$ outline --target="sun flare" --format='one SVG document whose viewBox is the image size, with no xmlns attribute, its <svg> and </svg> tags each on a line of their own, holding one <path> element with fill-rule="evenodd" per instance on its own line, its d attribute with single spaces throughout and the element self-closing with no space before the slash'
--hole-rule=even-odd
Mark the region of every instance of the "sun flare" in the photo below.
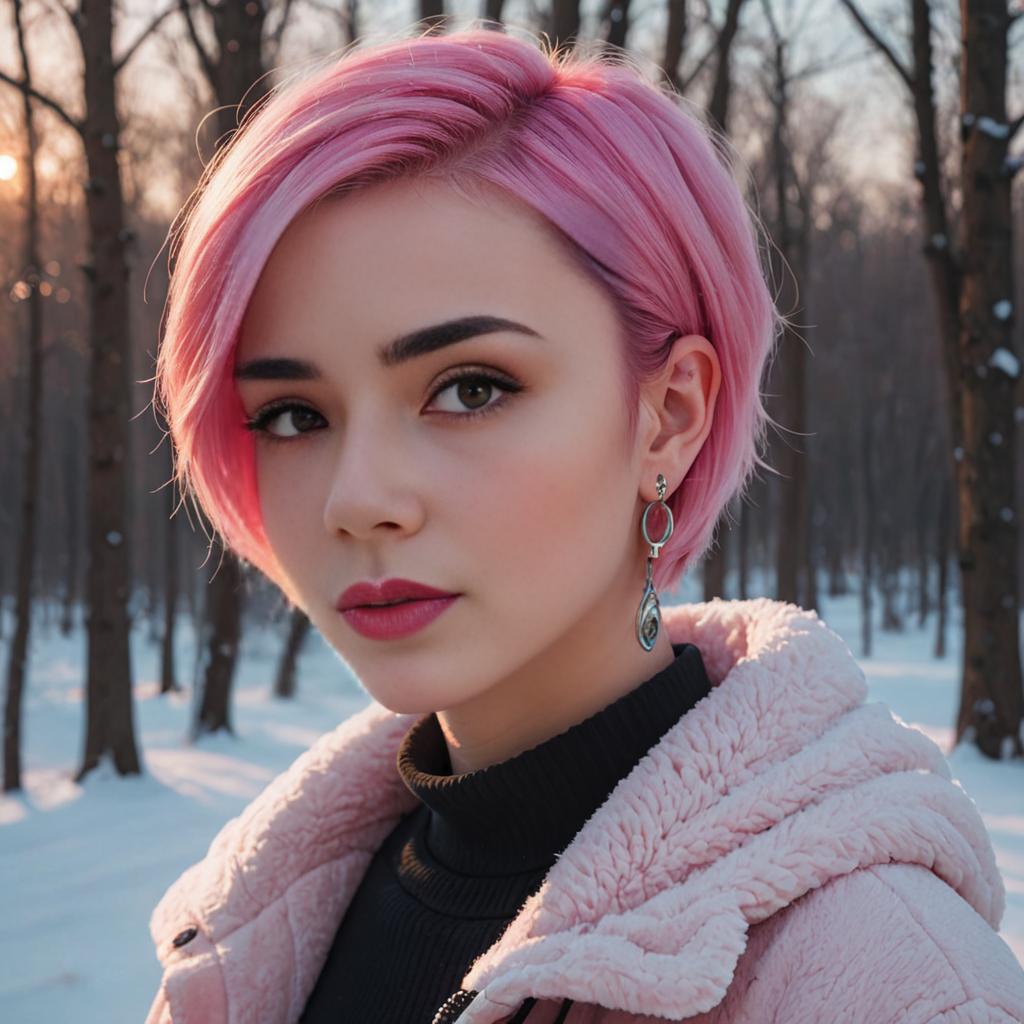
<svg viewBox="0 0 1024 1024">
<path fill-rule="evenodd" d="M 8 154 L 0 154 L 0 181 L 4 181 L 11 180 L 16 175 L 18 166 L 17 160 L 12 156 Z"/>
</svg>

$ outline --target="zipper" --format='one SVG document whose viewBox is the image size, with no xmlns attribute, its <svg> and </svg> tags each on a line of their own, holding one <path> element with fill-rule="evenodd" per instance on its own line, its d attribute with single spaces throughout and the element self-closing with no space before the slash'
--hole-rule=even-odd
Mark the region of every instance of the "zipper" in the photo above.
<svg viewBox="0 0 1024 1024">
<path fill-rule="evenodd" d="M 479 992 L 475 990 L 467 990 L 459 989 L 448 997 L 434 1015 L 431 1024 L 457 1024 L 458 1019 Z M 536 997 L 528 997 L 523 1001 L 513 1017 L 508 1020 L 507 1024 L 524 1024 L 536 1003 Z M 574 1001 L 567 997 L 563 1001 L 553 1024 L 565 1024 L 570 1009 Z"/>
</svg>

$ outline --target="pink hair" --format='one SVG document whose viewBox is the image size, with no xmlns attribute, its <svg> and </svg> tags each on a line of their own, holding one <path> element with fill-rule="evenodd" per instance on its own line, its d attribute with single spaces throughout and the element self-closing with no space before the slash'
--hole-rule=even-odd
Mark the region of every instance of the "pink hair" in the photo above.
<svg viewBox="0 0 1024 1024">
<path fill-rule="evenodd" d="M 177 451 L 176 474 L 184 495 L 190 488 L 227 547 L 262 571 L 297 604 L 264 533 L 257 496 L 253 436 L 241 428 L 244 412 L 232 375 L 237 332 L 250 295 L 275 244 L 293 218 L 320 197 L 412 175 L 440 178 L 458 187 L 488 184 L 531 206 L 552 225 L 580 267 L 606 289 L 620 314 L 626 442 L 637 429 L 639 386 L 662 369 L 674 339 L 692 333 L 704 335 L 716 349 L 723 373 L 711 430 L 684 483 L 668 498 L 677 526 L 654 564 L 657 587 L 672 586 L 712 543 L 719 514 L 764 463 L 758 451 L 771 420 L 761 402 L 760 380 L 782 324 L 761 268 L 756 220 L 728 169 L 727 141 L 684 107 L 686 100 L 646 81 L 623 52 L 550 51 L 538 42 L 475 26 L 444 36 L 426 35 L 349 50 L 311 75 L 268 96 L 206 168 L 183 224 L 165 312 L 167 325 L 157 360 L 155 390 Z"/>
</svg>

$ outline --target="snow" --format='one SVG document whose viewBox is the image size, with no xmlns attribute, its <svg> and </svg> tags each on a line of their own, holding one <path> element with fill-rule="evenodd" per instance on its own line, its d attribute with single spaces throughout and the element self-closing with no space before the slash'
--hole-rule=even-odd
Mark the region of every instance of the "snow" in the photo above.
<svg viewBox="0 0 1024 1024">
<path fill-rule="evenodd" d="M 1005 347 L 1001 346 L 994 350 L 989 360 L 989 364 L 1001 370 L 1014 380 L 1019 376 L 1020 368 L 1019 362 L 1015 354 Z"/>
<path fill-rule="evenodd" d="M 184 739 L 191 713 L 189 691 L 158 697 L 159 647 L 148 638 L 148 623 L 140 622 L 132 636 L 136 732 L 145 775 L 122 780 L 106 762 L 79 785 L 71 780 L 79 762 L 82 741 L 85 640 L 81 625 L 67 638 L 37 618 L 33 631 L 23 723 L 25 793 L 0 797 L 0 964 L 0 1020 L 28 1024 L 72 1020 L 77 1024 L 143 1020 L 161 975 L 148 931 L 149 914 L 166 889 L 184 869 L 202 857 L 220 826 L 236 814 L 320 735 L 363 706 L 367 698 L 340 659 L 313 633 L 301 659 L 297 697 L 281 702 L 268 695 L 286 627 L 250 628 L 244 634 L 234 708 L 235 738 L 219 734 L 190 747 Z M 914 616 L 905 635 L 876 633 L 873 656 L 859 659 L 869 682 L 871 700 L 881 700 L 903 719 L 926 733 L 948 754 L 953 773 L 980 808 L 1007 887 L 1007 907 L 1000 934 L 1024 963 L 1024 761 L 993 762 L 965 744 L 949 754 L 956 708 L 960 654 L 957 627 L 950 621 L 945 659 L 932 658 L 934 617 L 919 631 Z M 859 653 L 859 611 L 856 593 L 839 599 L 822 598 L 821 617 Z M 182 622 L 175 660 L 184 673 L 195 661 L 192 635 Z M 700 600 L 697 576 L 674 595 L 662 595 L 663 604 Z M 7 612 L 0 652 L 5 656 L 13 625 Z"/>
<path fill-rule="evenodd" d="M 984 115 L 977 119 L 977 129 L 989 135 L 993 138 L 1000 139 L 1008 138 L 1009 133 L 1009 125 L 1005 123 L 999 122 L 988 116 Z"/>
</svg>

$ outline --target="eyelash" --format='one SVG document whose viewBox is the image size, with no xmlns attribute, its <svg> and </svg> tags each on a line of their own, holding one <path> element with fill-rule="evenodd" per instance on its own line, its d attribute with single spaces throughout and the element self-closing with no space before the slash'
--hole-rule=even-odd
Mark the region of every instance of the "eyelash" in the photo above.
<svg viewBox="0 0 1024 1024">
<path fill-rule="evenodd" d="M 480 408 L 463 413 L 444 412 L 440 415 L 460 420 L 475 419 L 486 416 L 504 406 L 512 395 L 523 390 L 524 386 L 509 377 L 497 376 L 490 372 L 475 370 L 456 374 L 441 382 L 430 396 L 431 403 L 444 391 L 452 386 L 468 380 L 495 385 L 505 392 L 498 400 Z M 266 429 L 267 425 L 281 413 L 295 410 L 312 411 L 307 405 L 288 400 L 266 406 L 252 417 L 243 422 L 244 428 L 254 433 L 258 441 L 273 443 L 286 443 L 299 440 L 304 435 L 315 431 L 301 431 L 298 435 L 287 437 L 275 435 Z"/>
</svg>

